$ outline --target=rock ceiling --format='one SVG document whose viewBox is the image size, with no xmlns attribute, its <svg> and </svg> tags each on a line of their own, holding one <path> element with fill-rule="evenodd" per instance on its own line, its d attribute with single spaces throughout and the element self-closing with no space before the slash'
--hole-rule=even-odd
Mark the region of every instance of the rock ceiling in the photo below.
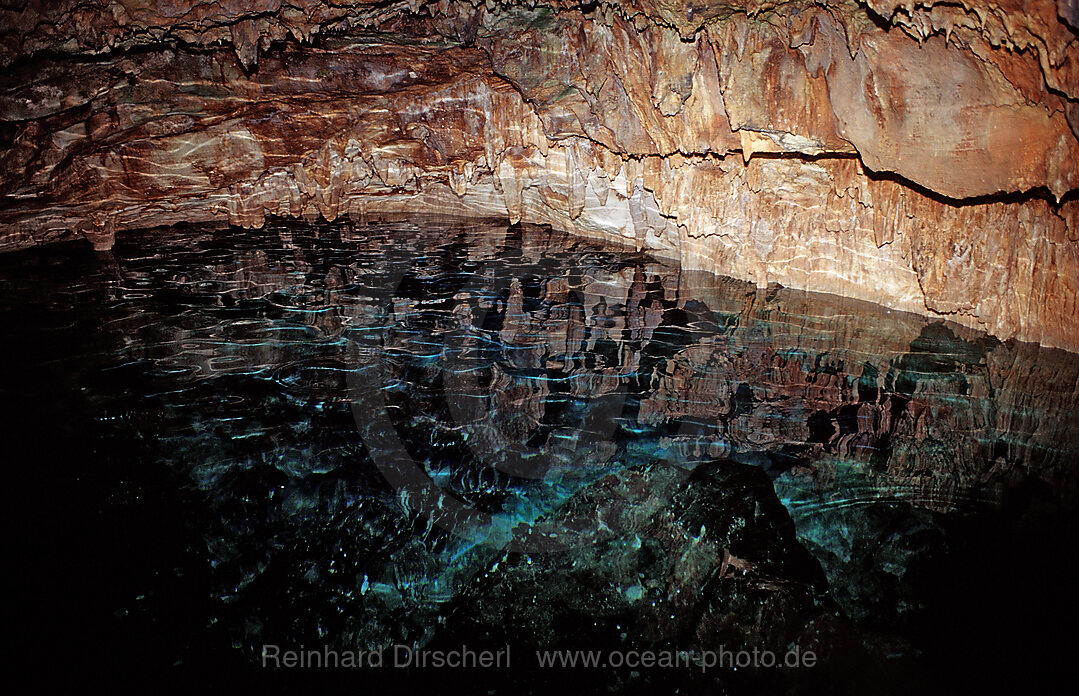
<svg viewBox="0 0 1079 696">
<path fill-rule="evenodd" d="M 0 250 L 80 236 L 108 249 L 115 232 L 183 222 L 222 222 L 259 227 L 269 215 L 333 219 L 396 212 L 493 216 L 543 224 L 638 246 L 702 269 L 755 281 L 867 299 L 897 309 L 943 317 L 996 334 L 1079 351 L 1079 5 L 1073 0 L 795 2 L 632 0 L 620 2 L 402 2 L 283 0 L 63 0 L 56 2 L 6 2 L 0 13 Z"/>
</svg>

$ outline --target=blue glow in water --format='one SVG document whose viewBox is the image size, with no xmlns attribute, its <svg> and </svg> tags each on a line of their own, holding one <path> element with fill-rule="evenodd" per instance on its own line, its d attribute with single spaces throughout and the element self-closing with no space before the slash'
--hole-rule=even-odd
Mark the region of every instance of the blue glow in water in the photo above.
<svg viewBox="0 0 1079 696">
<path fill-rule="evenodd" d="M 496 576 L 509 550 L 536 560 L 614 541 L 643 554 L 663 522 L 633 518 L 632 510 L 662 510 L 699 467 L 727 461 L 766 471 L 802 542 L 821 566 L 832 598 L 847 618 L 902 654 L 920 654 L 936 598 L 924 575 L 962 538 L 952 522 L 999 514 L 1070 516 L 1075 501 L 1079 363 L 1073 355 L 994 339 L 956 327 L 854 301 L 745 284 L 540 229 L 427 222 L 415 224 L 288 226 L 288 231 L 166 230 L 129 235 L 106 257 L 65 246 L 0 258 L 0 321 L 7 329 L 1 390 L 28 509 L 51 520 L 33 530 L 29 542 L 86 564 L 91 610 L 117 643 L 149 630 L 164 653 L 194 658 L 213 647 L 255 656 L 262 642 L 318 642 L 367 649 L 398 643 L 422 645 L 435 638 L 448 610 L 477 579 Z M 653 606 L 657 590 L 642 577 L 616 580 L 626 606 Z M 644 482 L 615 496 L 610 492 L 639 475 Z"/>
</svg>

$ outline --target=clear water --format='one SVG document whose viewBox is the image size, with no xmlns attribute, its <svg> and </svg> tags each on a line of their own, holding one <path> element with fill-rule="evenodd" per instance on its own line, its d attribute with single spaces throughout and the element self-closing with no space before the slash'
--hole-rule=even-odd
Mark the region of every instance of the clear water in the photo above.
<svg viewBox="0 0 1079 696">
<path fill-rule="evenodd" d="M 477 583 L 519 582 L 506 565 L 535 568 L 520 602 L 573 603 L 573 589 L 554 579 L 583 564 L 618 588 L 625 604 L 594 616 L 631 616 L 642 596 L 674 603 L 664 589 L 684 581 L 688 593 L 707 591 L 675 566 L 645 571 L 625 582 L 610 557 L 592 551 L 616 543 L 641 548 L 707 469 L 764 472 L 798 540 L 823 582 L 813 601 L 842 626 L 814 644 L 833 657 L 829 683 L 863 679 L 951 693 L 1025 677 L 1054 651 L 1030 640 L 1077 608 L 1070 594 L 1079 442 L 1079 358 L 850 300 L 753 286 L 542 229 L 426 221 L 372 224 L 276 224 L 259 231 L 174 229 L 127 235 L 109 255 L 63 245 L 0 257 L 0 321 L 5 328 L 0 402 L 4 403 L 13 555 L 26 599 L 16 609 L 32 652 L 80 641 L 86 665 L 255 667 L 264 643 L 368 649 L 487 637 Z M 701 637 L 628 635 L 621 624 L 609 630 L 613 644 L 703 648 Z M 493 623 L 513 623 L 523 646 L 540 633 L 536 616 L 508 611 Z M 633 673 L 652 689 L 673 677 Z M 785 581 L 780 564 L 759 587 Z M 629 493 L 609 483 L 645 481 Z"/>
</svg>

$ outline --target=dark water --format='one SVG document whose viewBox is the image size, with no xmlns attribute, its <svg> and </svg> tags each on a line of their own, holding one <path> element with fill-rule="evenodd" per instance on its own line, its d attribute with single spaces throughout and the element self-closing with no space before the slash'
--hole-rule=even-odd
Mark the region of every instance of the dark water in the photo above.
<svg viewBox="0 0 1079 696">
<path fill-rule="evenodd" d="M 12 623 L 29 659 L 62 654 L 63 672 L 176 668 L 258 674 L 264 644 L 361 649 L 512 645 L 514 669 L 479 673 L 498 693 L 526 693 L 566 674 L 537 668 L 534 650 L 570 647 L 616 650 L 814 649 L 820 664 L 807 669 L 594 668 L 571 677 L 577 689 L 710 692 L 965 693 L 1048 680 L 1073 659 L 1079 373 L 1076 355 L 990 338 L 968 330 L 844 299 L 749 286 L 541 229 L 428 222 L 367 225 L 288 223 L 258 231 L 177 229 L 128 235 L 107 256 L 63 245 L 0 258 L 2 369 L 11 574 L 19 586 Z M 342 679 L 455 679 L 426 670 L 381 668 L 346 672 Z M 309 679 L 281 669 L 273 680 Z"/>
</svg>

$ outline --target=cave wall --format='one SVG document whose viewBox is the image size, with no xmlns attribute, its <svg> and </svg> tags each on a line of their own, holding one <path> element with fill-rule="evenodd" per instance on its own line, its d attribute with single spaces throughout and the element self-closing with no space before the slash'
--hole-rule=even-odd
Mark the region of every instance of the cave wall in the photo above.
<svg viewBox="0 0 1079 696">
<path fill-rule="evenodd" d="M 795 2 L 660 0 L 580 3 L 408 2 L 66 0 L 10 3 L 0 11 L 0 194 L 0 250 L 11 250 L 79 235 L 107 249 L 116 231 L 215 220 L 260 227 L 268 215 L 334 219 L 403 211 L 496 216 L 622 241 L 680 260 L 688 268 L 869 300 L 897 309 L 940 316 L 996 334 L 1079 351 L 1079 37 L 1074 0 Z"/>
</svg>

